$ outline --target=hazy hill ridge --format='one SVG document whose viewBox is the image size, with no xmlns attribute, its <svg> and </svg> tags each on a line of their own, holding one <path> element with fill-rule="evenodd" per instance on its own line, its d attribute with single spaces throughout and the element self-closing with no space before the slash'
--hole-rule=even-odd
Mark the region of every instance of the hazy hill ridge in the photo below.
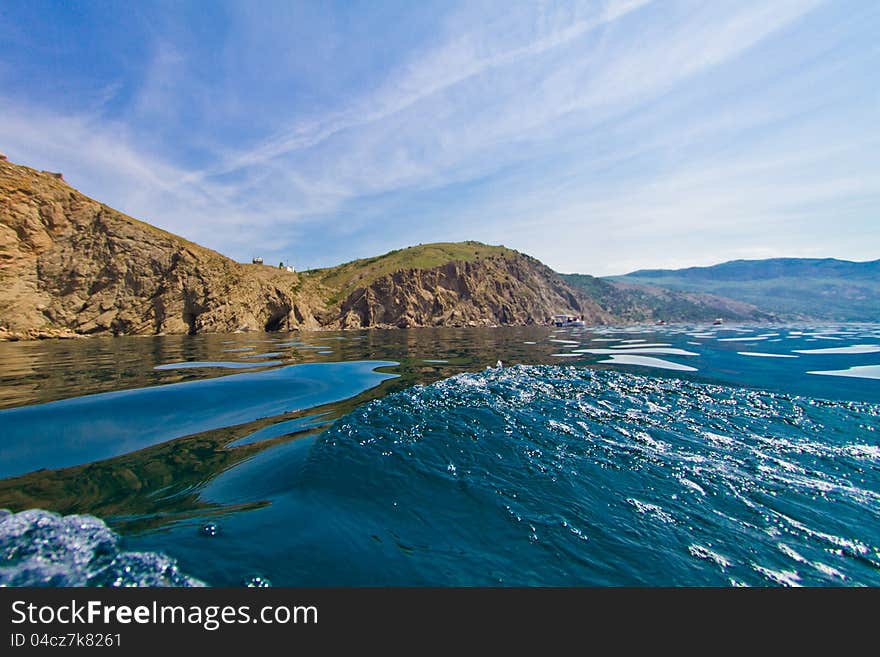
<svg viewBox="0 0 880 657">
<path fill-rule="evenodd" d="M 717 318 L 734 321 L 751 322 L 767 322 L 778 318 L 775 314 L 758 308 L 752 304 L 712 294 L 679 291 L 648 284 L 637 284 L 624 281 L 609 280 L 581 274 L 564 274 L 563 279 L 573 287 L 595 300 L 602 309 L 624 322 L 710 322 Z"/>
<path fill-rule="evenodd" d="M 610 281 L 652 285 L 690 293 L 715 294 L 751 304 L 766 312 L 789 318 L 799 317 L 843 321 L 880 321 L 880 260 L 857 262 L 836 259 L 778 258 L 763 260 L 736 260 L 708 267 L 697 267 L 675 270 L 639 270 L 623 276 L 606 279 Z"/>
</svg>

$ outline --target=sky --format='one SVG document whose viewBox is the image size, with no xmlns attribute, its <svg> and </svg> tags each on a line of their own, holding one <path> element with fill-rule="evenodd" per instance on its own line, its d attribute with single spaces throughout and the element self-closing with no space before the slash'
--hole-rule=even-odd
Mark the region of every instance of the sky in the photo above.
<svg viewBox="0 0 880 657">
<path fill-rule="evenodd" d="M 427 1 L 93 2 L 5 0 L 0 5 L 0 150 L 16 163 L 63 173 L 72 186 L 119 210 L 245 262 L 255 256 L 305 269 L 336 264 L 418 243 L 472 239 L 510 247 L 537 257 L 558 271 L 610 275 L 642 268 L 679 268 L 741 258 L 826 257 L 865 260 L 880 258 L 880 4 L 874 0 L 711 0 L 603 0 L 588 2 Z"/>
</svg>

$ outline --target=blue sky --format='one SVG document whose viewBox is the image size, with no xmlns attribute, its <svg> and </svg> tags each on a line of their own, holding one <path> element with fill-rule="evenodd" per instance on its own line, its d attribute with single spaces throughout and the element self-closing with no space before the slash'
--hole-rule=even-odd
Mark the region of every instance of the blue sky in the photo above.
<svg viewBox="0 0 880 657">
<path fill-rule="evenodd" d="M 860 260 L 880 258 L 880 4 L 872 0 L 828 2 L 804 0 L 680 2 L 672 0 L 614 0 L 587 2 L 239 2 L 54 2 L 5 0 L 0 7 L 0 149 L 16 162 L 64 173 L 70 184 L 116 208 L 241 260 L 290 261 L 300 269 L 333 264 L 420 242 L 474 239 L 527 251 L 560 271 L 615 275 L 638 268 L 704 265 L 730 259 L 785 256 L 836 257 Z"/>
</svg>

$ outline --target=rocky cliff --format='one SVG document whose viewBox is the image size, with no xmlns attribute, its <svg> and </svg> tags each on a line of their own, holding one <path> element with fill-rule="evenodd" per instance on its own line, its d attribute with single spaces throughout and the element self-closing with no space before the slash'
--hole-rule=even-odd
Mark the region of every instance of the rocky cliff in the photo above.
<svg viewBox="0 0 880 657">
<path fill-rule="evenodd" d="M 583 316 L 588 323 L 604 323 L 614 319 L 590 299 L 578 294 L 562 281 L 555 272 L 531 257 L 512 252 L 472 261 L 452 261 L 434 268 L 400 270 L 380 277 L 371 283 L 352 292 L 343 302 L 340 309 L 340 327 L 345 328 L 380 326 L 408 327 L 415 326 L 466 326 L 546 323 L 553 314 L 561 312 Z"/>
<path fill-rule="evenodd" d="M 292 291 L 298 280 L 298 275 L 274 269 L 242 265 L 217 253 L 122 214 L 77 192 L 57 176 L 0 160 L 0 330 L 9 336 L 34 337 L 80 334 L 139 334 L 232 331 L 240 329 L 272 329 L 284 326 L 292 315 L 298 324 L 318 326 L 314 318 L 298 309 Z"/>
<path fill-rule="evenodd" d="M 517 324 L 540 323 L 556 312 L 584 315 L 591 323 L 614 319 L 587 296 L 572 289 L 551 270 L 534 259 L 511 250 L 472 242 L 423 245 L 327 269 L 299 274 L 257 265 L 246 265 L 120 213 L 70 187 L 58 173 L 42 172 L 0 160 L 0 339 L 105 334 L 199 333 L 250 330 Z"/>
</svg>

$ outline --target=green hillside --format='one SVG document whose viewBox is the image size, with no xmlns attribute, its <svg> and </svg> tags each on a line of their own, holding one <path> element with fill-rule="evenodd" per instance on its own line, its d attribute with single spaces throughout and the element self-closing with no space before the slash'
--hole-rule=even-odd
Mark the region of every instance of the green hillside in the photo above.
<svg viewBox="0 0 880 657">
<path fill-rule="evenodd" d="M 455 261 L 468 262 L 496 257 L 507 257 L 516 253 L 506 247 L 488 245 L 474 241 L 452 243 L 434 243 L 414 246 L 396 250 L 374 257 L 356 260 L 333 267 L 307 271 L 305 275 L 332 291 L 332 297 L 328 300 L 332 303 L 346 297 L 357 288 L 366 286 L 384 276 L 401 270 L 420 269 L 430 269 Z"/>
</svg>

